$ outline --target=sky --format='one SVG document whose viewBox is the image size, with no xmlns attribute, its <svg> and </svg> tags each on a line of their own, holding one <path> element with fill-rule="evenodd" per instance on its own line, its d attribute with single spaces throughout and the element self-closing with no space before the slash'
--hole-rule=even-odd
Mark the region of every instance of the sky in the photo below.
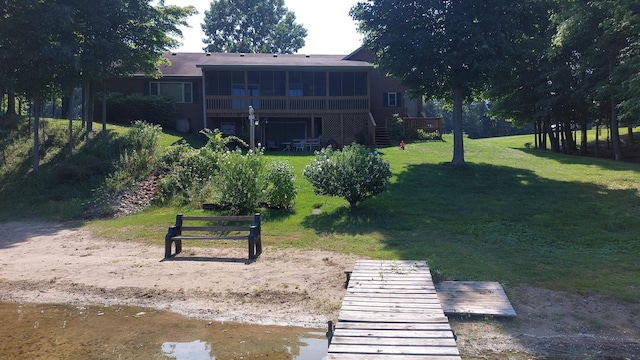
<svg viewBox="0 0 640 360">
<path fill-rule="evenodd" d="M 285 0 L 285 6 L 296 15 L 296 22 L 303 25 L 309 33 L 305 39 L 305 46 L 297 52 L 303 54 L 322 54 L 347 55 L 359 48 L 361 43 L 361 37 L 356 28 L 356 24 L 349 15 L 350 8 L 357 3 L 357 0 Z M 165 0 L 165 5 L 194 6 L 198 10 L 198 14 L 189 18 L 190 28 L 181 28 L 184 38 L 180 40 L 184 45 L 174 51 L 178 52 L 201 52 L 204 45 L 202 40 L 205 36 L 200 26 L 204 21 L 204 12 L 210 8 L 211 0 Z"/>
</svg>

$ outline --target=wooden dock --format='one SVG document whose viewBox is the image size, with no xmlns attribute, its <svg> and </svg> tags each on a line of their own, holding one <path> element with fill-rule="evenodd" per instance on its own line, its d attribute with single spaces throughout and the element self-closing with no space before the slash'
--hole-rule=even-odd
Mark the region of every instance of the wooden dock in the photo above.
<svg viewBox="0 0 640 360">
<path fill-rule="evenodd" d="M 486 315 L 505 317 L 514 317 L 517 315 L 501 285 L 497 282 L 461 281 L 443 281 L 436 286 L 436 288 L 441 305 L 445 314 Z"/>
<path fill-rule="evenodd" d="M 356 262 L 350 278 L 334 333 L 328 351 L 327 360 L 376 359 L 392 360 L 407 359 L 451 360 L 460 358 L 452 330 L 442 309 L 426 261 L 395 261 L 361 260 Z"/>
</svg>

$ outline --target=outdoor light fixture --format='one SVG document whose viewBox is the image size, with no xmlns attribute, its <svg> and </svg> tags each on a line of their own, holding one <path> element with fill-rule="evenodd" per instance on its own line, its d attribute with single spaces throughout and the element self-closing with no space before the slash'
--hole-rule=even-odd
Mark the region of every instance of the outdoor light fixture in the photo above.
<svg viewBox="0 0 640 360">
<path fill-rule="evenodd" d="M 259 120 L 257 120 L 255 116 L 255 112 L 252 106 L 250 104 L 249 109 L 249 116 L 248 118 L 250 122 L 250 148 L 251 150 L 255 150 L 255 126 L 259 126 Z"/>
</svg>

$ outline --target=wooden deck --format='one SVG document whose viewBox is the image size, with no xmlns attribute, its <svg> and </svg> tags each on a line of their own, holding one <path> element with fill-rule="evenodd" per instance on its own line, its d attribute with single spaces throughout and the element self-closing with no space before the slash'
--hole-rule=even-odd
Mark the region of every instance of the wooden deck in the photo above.
<svg viewBox="0 0 640 360">
<path fill-rule="evenodd" d="M 460 359 L 453 333 L 438 299 L 428 266 L 424 261 L 395 261 L 361 260 L 356 262 L 349 283 L 328 352 L 327 360 L 376 359 L 392 360 L 407 359 L 436 359 L 447 360 Z"/>
<path fill-rule="evenodd" d="M 505 293 L 501 285 L 497 282 L 456 281 L 443 281 L 436 286 L 439 299 L 445 314 L 487 315 L 510 317 L 515 317 L 516 313 Z"/>
</svg>

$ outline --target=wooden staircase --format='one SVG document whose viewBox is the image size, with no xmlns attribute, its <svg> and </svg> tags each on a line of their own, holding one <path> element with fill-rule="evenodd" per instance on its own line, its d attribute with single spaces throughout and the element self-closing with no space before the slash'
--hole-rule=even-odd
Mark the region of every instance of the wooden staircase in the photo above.
<svg viewBox="0 0 640 360">
<path fill-rule="evenodd" d="M 375 136 L 375 145 L 378 147 L 387 147 L 392 145 L 391 142 L 388 131 L 385 128 L 381 127 L 376 127 Z"/>
</svg>

